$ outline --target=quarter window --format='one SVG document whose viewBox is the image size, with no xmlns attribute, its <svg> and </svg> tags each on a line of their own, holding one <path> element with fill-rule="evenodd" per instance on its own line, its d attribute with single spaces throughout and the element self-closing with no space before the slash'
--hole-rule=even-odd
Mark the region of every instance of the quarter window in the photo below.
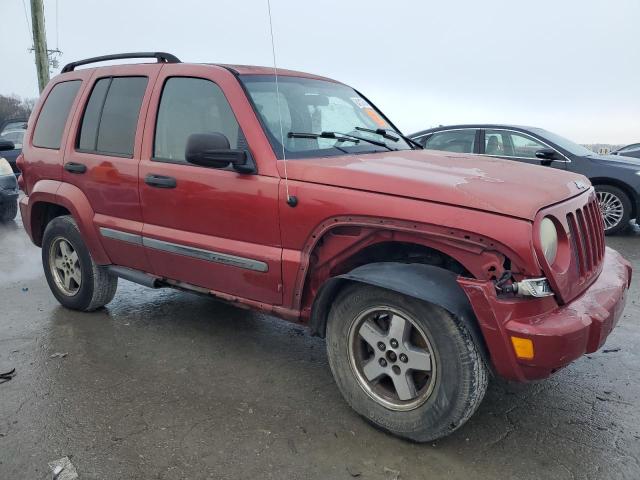
<svg viewBox="0 0 640 480">
<path fill-rule="evenodd" d="M 33 146 L 59 150 L 64 129 L 70 110 L 80 86 L 81 80 L 73 80 L 59 83 L 53 87 L 46 100 L 41 111 L 35 127 L 33 139 Z"/>
<path fill-rule="evenodd" d="M 157 117 L 154 147 L 154 159 L 185 162 L 185 148 L 190 134 L 205 133 L 222 133 L 228 138 L 231 149 L 246 148 L 246 142 L 231 108 L 221 89 L 211 81 L 197 78 L 181 77 L 172 77 L 167 80 L 164 86 Z"/>
<path fill-rule="evenodd" d="M 118 156 L 132 156 L 140 109 L 148 81 L 146 77 L 111 77 L 98 80 L 95 85 L 86 106 L 77 145 L 80 150 Z"/>
<path fill-rule="evenodd" d="M 424 149 L 447 151 L 461 153 L 474 153 L 475 149 L 476 130 L 472 129 L 465 130 L 457 130 L 437 132 L 427 139 L 424 145 Z"/>
</svg>

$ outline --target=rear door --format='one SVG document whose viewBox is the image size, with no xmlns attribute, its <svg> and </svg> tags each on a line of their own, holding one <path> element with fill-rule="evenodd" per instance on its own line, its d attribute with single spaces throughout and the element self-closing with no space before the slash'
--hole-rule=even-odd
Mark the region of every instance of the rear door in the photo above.
<svg viewBox="0 0 640 480">
<path fill-rule="evenodd" d="M 258 162 L 258 172 L 254 174 L 241 174 L 229 168 L 221 169 L 203 167 L 185 162 L 186 141 L 192 133 L 223 133 L 229 140 L 231 148 L 248 150 L 257 161 L 258 155 L 247 141 L 260 127 L 237 80 L 230 72 L 220 66 L 164 65 L 152 97 L 145 133 L 144 151 L 139 174 L 140 194 L 144 221 L 143 242 L 155 274 L 214 291 L 272 304 L 280 304 L 282 300 L 280 235 L 278 219 L 278 177 L 270 175 Z"/>
<path fill-rule="evenodd" d="M 533 136 L 523 132 L 505 129 L 483 129 L 480 145 L 483 154 L 489 156 L 494 156 L 526 163 L 537 165 L 541 165 L 545 162 L 536 157 L 536 152 L 541 149 L 552 148 L 541 140 Z M 550 165 L 555 168 L 566 169 L 566 161 L 552 161 Z M 559 157 L 564 158 L 566 157 L 558 152 Z"/>
<path fill-rule="evenodd" d="M 423 140 L 417 140 L 423 145 L 425 149 L 462 153 L 478 153 L 478 129 L 469 128 L 467 129 L 458 129 L 438 131 L 430 135 Z"/>
<path fill-rule="evenodd" d="M 69 138 L 63 171 L 63 180 L 78 187 L 87 197 L 95 214 L 94 222 L 99 231 L 102 244 L 113 263 L 145 271 L 151 270 L 141 243 L 142 219 L 138 188 L 138 173 L 144 120 L 152 89 L 160 67 L 153 64 L 140 64 L 96 69 L 91 79 L 91 87 L 84 90 L 81 106 L 76 113 Z"/>
</svg>

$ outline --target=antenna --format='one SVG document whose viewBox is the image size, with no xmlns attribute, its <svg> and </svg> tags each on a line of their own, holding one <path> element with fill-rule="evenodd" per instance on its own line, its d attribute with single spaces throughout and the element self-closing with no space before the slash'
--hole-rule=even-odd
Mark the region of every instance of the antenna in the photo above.
<svg viewBox="0 0 640 480">
<path fill-rule="evenodd" d="M 279 90 L 278 73 L 276 57 L 272 18 L 271 11 L 270 0 L 267 0 L 272 51 L 274 76 L 275 76 L 276 96 L 276 100 L 279 120 L 280 136 L 284 169 L 284 176 L 287 204 L 292 207 L 296 206 L 298 202 L 297 197 L 290 195 L 289 190 L 286 155 L 281 111 L 280 102 Z"/>
</svg>

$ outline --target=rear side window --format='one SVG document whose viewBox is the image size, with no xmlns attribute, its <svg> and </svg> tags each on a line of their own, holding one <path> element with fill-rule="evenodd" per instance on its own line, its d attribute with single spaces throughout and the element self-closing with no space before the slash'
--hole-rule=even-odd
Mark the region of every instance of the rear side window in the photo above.
<svg viewBox="0 0 640 480">
<path fill-rule="evenodd" d="M 475 149 L 476 130 L 472 129 L 466 129 L 462 130 L 458 130 L 438 132 L 434 133 L 424 144 L 424 149 L 447 151 L 461 153 L 474 153 Z"/>
<path fill-rule="evenodd" d="M 37 147 L 53 149 L 59 149 L 61 143 L 63 131 L 72 105 L 81 84 L 81 80 L 74 80 L 56 84 L 49 94 L 40 113 L 35 127 L 33 139 L 33 145 Z"/>
<path fill-rule="evenodd" d="M 78 150 L 118 156 L 132 156 L 136 131 L 142 100 L 146 90 L 148 79 L 144 77 L 111 77 L 98 80 L 94 86 L 90 97 L 85 109 L 77 144 Z"/>
</svg>

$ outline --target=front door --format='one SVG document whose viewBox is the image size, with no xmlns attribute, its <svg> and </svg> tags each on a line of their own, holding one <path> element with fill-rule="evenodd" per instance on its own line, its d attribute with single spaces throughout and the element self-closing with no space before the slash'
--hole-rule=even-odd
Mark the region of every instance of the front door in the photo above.
<svg viewBox="0 0 640 480">
<path fill-rule="evenodd" d="M 151 102 L 145 133 L 146 152 L 140 164 L 139 185 L 143 218 L 143 244 L 155 274 L 217 292 L 273 304 L 281 304 L 281 253 L 277 201 L 279 178 L 260 174 L 241 174 L 229 168 L 221 169 L 198 166 L 185 161 L 185 148 L 190 134 L 221 132 L 226 136 L 232 149 L 249 149 L 244 133 L 231 105 L 219 85 L 218 77 L 229 73 L 213 66 L 190 67 L 188 77 L 184 66 L 164 66 L 159 76 Z"/>
<path fill-rule="evenodd" d="M 540 140 L 523 132 L 503 129 L 487 129 L 483 131 L 483 139 L 481 146 L 485 155 L 501 157 L 507 159 L 518 161 L 535 165 L 546 165 L 561 169 L 566 169 L 566 161 L 565 156 L 556 151 L 557 160 L 544 160 L 537 158 L 536 153 L 539 150 L 551 148 Z"/>
</svg>

